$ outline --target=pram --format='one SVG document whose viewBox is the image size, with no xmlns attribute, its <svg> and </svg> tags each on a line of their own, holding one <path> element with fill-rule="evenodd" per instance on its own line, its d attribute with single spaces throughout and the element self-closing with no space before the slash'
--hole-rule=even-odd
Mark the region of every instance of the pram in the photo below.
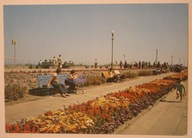
<svg viewBox="0 0 192 138">
<path fill-rule="evenodd" d="M 82 85 L 86 82 L 86 78 L 84 77 L 81 77 L 77 78 L 72 80 L 74 81 L 65 80 L 65 85 L 69 85 L 68 90 L 69 93 L 77 93 L 75 94 L 85 93 L 86 91 L 87 90 L 83 89 Z M 73 87 L 71 87 L 72 84 Z"/>
</svg>

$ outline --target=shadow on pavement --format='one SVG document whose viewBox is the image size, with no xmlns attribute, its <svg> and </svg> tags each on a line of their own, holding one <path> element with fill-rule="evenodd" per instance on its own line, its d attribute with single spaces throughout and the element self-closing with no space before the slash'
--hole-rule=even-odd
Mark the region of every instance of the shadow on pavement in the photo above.
<svg viewBox="0 0 192 138">
<path fill-rule="evenodd" d="M 47 88 L 34 88 L 29 90 L 29 95 L 38 96 L 50 96 L 57 97 L 61 97 L 59 93 L 60 89 L 59 91 L 59 88 L 52 88 L 48 90 L 50 91 L 47 91 Z M 76 94 L 76 92 L 66 92 L 69 94 Z"/>
<path fill-rule="evenodd" d="M 164 100 L 160 100 L 160 102 L 164 102 L 173 103 L 180 103 L 182 101 L 172 101 Z"/>
<path fill-rule="evenodd" d="M 47 88 L 32 88 L 34 89 L 30 89 L 29 92 L 30 95 L 40 96 L 44 96 L 51 95 L 58 93 L 59 89 L 55 89 L 55 88 L 50 89 L 48 93 Z"/>
</svg>

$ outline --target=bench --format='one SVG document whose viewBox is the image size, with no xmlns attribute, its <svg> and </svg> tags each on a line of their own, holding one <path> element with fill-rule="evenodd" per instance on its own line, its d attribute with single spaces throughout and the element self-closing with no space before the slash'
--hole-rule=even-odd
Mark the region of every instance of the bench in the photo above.
<svg viewBox="0 0 192 138">
<path fill-rule="evenodd" d="M 103 73 L 102 71 L 102 76 L 105 78 L 106 82 L 123 82 L 124 77 L 125 76 L 120 74 L 120 73 L 115 75 L 112 77 L 110 77 L 110 73 L 108 71 L 104 71 Z M 115 70 L 114 69 L 114 71 L 115 71 Z"/>
<path fill-rule="evenodd" d="M 47 93 L 48 96 L 50 94 L 49 90 L 55 88 L 52 86 L 47 86 L 48 83 L 51 78 L 51 75 L 41 75 L 37 77 L 38 79 L 38 84 L 39 88 L 45 88 Z M 59 84 L 60 83 L 65 85 L 65 83 L 64 83 L 68 76 L 68 74 L 59 74 L 58 77 Z"/>
<path fill-rule="evenodd" d="M 106 79 L 110 78 L 110 75 L 108 71 L 104 71 L 103 73 L 102 71 L 102 76 Z"/>
<path fill-rule="evenodd" d="M 102 77 L 104 77 L 106 82 L 112 82 L 113 80 L 113 78 L 111 78 L 109 72 L 108 71 L 104 71 L 103 73 L 102 71 Z"/>
</svg>

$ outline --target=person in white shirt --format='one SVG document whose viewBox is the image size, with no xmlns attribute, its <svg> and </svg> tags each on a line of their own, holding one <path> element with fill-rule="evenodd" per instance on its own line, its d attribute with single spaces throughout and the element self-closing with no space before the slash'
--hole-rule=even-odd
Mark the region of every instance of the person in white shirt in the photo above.
<svg viewBox="0 0 192 138">
<path fill-rule="evenodd" d="M 57 61 L 55 57 L 55 55 L 52 60 L 52 61 L 55 66 Z"/>
<path fill-rule="evenodd" d="M 57 57 L 58 68 L 62 68 L 62 58 L 60 54 L 58 58 Z"/>
</svg>

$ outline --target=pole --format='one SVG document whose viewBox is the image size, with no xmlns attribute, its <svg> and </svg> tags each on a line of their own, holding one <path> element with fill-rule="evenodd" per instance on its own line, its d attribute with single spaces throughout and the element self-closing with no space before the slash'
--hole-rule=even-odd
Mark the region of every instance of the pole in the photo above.
<svg viewBox="0 0 192 138">
<path fill-rule="evenodd" d="M 113 47 L 114 35 L 114 30 L 112 30 L 112 52 L 111 57 L 112 55 L 111 60 L 111 67 L 113 70 Z"/>
<path fill-rule="evenodd" d="M 158 62 L 158 50 L 156 48 L 156 65 Z"/>
<path fill-rule="evenodd" d="M 180 61 L 181 59 L 179 57 L 179 64 L 180 66 Z"/>
<path fill-rule="evenodd" d="M 14 45 L 14 66 L 16 63 L 16 45 Z"/>
<path fill-rule="evenodd" d="M 14 65 L 16 65 L 16 40 L 12 40 L 12 44 L 14 47 Z"/>
</svg>

